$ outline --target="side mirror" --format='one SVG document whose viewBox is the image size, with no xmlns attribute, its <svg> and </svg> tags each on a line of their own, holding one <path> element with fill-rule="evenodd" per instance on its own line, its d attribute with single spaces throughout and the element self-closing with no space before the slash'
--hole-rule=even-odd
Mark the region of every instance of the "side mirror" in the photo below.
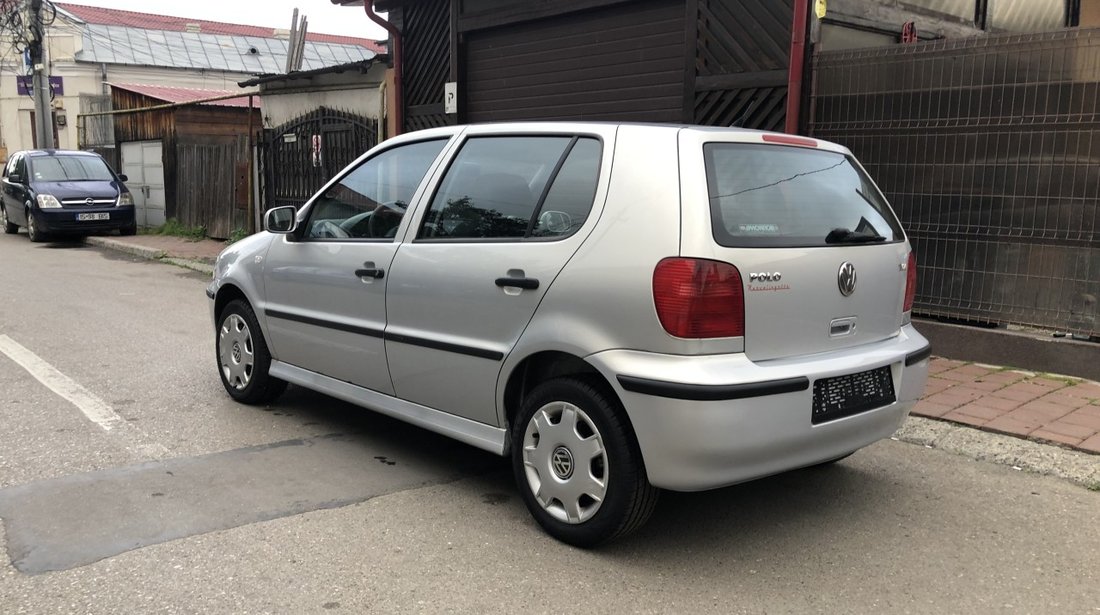
<svg viewBox="0 0 1100 615">
<path fill-rule="evenodd" d="M 11 183 L 21 184 L 23 181 L 21 177 L 18 173 L 12 173 L 7 176 L 7 180 Z"/>
<path fill-rule="evenodd" d="M 266 212 L 264 216 L 264 228 L 269 232 L 277 234 L 291 234 L 296 228 L 296 215 L 297 209 L 293 206 L 284 206 L 271 209 Z"/>
<path fill-rule="evenodd" d="M 127 182 L 129 177 L 125 174 L 119 174 L 118 177 L 119 181 L 123 182 Z"/>
</svg>

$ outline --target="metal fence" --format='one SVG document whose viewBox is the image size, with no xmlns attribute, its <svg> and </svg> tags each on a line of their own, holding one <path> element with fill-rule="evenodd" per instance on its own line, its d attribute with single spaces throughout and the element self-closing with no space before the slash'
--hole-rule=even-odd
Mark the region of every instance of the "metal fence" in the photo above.
<svg viewBox="0 0 1100 615">
<path fill-rule="evenodd" d="M 1094 336 L 1100 335 L 1100 50 L 1100 30 L 1077 29 L 1038 34 L 986 36 L 853 51 L 819 53 L 815 58 L 810 133 L 846 145 L 859 157 L 891 201 L 909 233 L 918 257 L 917 313 L 982 322 L 1028 325 Z"/>
</svg>

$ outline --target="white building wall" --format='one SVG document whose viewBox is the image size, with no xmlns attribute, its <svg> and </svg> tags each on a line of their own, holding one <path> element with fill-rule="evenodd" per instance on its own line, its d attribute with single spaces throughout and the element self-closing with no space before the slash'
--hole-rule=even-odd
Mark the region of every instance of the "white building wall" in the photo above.
<svg viewBox="0 0 1100 615">
<path fill-rule="evenodd" d="M 382 100 L 378 83 L 368 83 L 356 88 L 330 91 L 293 92 L 285 93 L 269 90 L 263 91 L 262 104 L 262 111 L 265 127 L 273 128 L 323 106 L 344 111 L 348 111 L 365 117 L 377 119 L 381 116 Z"/>
<path fill-rule="evenodd" d="M 58 126 L 58 145 L 65 150 L 78 148 L 77 115 L 80 111 L 80 94 L 108 94 L 106 82 L 127 83 L 235 91 L 246 93 L 256 88 L 240 89 L 237 83 L 253 77 L 248 74 L 209 70 L 178 69 L 127 65 L 105 65 L 76 62 L 74 57 L 81 40 L 79 32 L 69 25 L 52 29 L 47 39 L 52 75 L 62 77 L 64 82 L 64 96 L 55 97 L 53 105 L 58 115 L 64 117 L 65 126 Z M 33 147 L 33 131 L 31 120 L 34 105 L 32 97 L 18 95 L 15 75 L 24 73 L 23 58 L 10 50 L 10 41 L 0 40 L 0 49 L 9 50 L 0 59 L 0 151 L 5 161 L 8 153 Z"/>
</svg>

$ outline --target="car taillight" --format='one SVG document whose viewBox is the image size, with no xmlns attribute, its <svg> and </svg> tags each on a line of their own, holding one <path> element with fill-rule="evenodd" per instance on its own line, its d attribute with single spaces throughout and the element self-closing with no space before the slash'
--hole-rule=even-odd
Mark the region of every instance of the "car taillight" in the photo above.
<svg viewBox="0 0 1100 615">
<path fill-rule="evenodd" d="M 656 265 L 653 276 L 653 294 L 658 317 L 665 330 L 673 336 L 684 338 L 740 337 L 744 335 L 744 296 L 742 280 L 739 271 L 731 264 L 717 261 L 676 257 L 663 259 Z"/>
<path fill-rule="evenodd" d="M 917 267 L 915 253 L 911 251 L 908 259 L 908 263 L 906 273 L 906 287 L 903 308 L 903 312 L 909 312 L 912 310 L 915 298 L 917 283 Z"/>
</svg>

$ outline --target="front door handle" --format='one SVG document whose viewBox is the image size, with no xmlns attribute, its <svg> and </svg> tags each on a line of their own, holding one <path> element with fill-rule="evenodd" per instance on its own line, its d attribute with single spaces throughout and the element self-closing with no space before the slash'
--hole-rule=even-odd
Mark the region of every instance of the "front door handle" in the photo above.
<svg viewBox="0 0 1100 615">
<path fill-rule="evenodd" d="M 380 268 L 364 268 L 355 270 L 355 275 L 360 278 L 367 277 L 376 279 L 380 279 L 384 277 L 384 270 Z"/>
<path fill-rule="evenodd" d="M 509 287 L 531 290 L 539 289 L 539 280 L 532 278 L 524 278 L 503 277 L 495 279 L 495 284 L 500 288 Z"/>
</svg>

